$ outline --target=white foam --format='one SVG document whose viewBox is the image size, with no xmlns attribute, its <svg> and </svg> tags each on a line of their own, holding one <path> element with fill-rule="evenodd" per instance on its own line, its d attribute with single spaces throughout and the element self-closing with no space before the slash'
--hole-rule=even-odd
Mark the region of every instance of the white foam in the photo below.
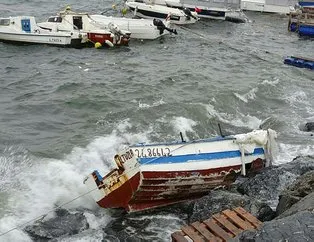
<svg viewBox="0 0 314 242">
<path fill-rule="evenodd" d="M 257 86 L 256 88 L 251 89 L 249 92 L 243 95 L 237 94 L 239 93 L 234 93 L 235 96 L 242 101 L 246 103 L 248 103 L 248 100 L 254 100 L 256 96 L 256 94 L 258 90 Z"/>
<path fill-rule="evenodd" d="M 156 101 L 151 104 L 148 104 L 139 102 L 138 105 L 139 109 L 148 109 L 148 108 L 160 106 L 160 105 L 165 104 L 165 103 L 162 98 L 161 99 Z"/>
<path fill-rule="evenodd" d="M 62 207 L 72 210 L 82 209 L 86 210 L 97 211 L 100 209 L 94 200 L 89 195 L 81 196 L 88 192 L 86 187 L 83 183 L 84 177 L 96 169 L 103 174 L 107 173 L 114 166 L 113 158 L 116 152 L 126 143 L 147 139 L 145 133 L 141 133 L 134 135 L 126 132 L 131 126 L 126 119 L 117 125 L 117 129 L 110 134 L 104 137 L 99 137 L 94 140 L 84 148 L 79 147 L 75 147 L 70 154 L 66 155 L 64 159 L 60 160 L 56 159 L 40 159 L 32 157 L 30 162 L 33 166 L 24 166 L 20 172 L 11 174 L 11 181 L 20 184 L 5 192 L 7 199 L 3 209 L 5 214 L 0 220 L 0 234 L 42 215 L 50 212 L 48 217 L 53 216 L 54 209 L 58 206 L 68 203 L 70 203 Z M 0 238 L 0 240 L 9 241 L 31 241 L 27 235 L 21 230 L 16 229 Z M 89 222 L 94 221 L 90 226 L 96 230 L 97 225 L 103 227 L 110 219 L 110 215 L 104 212 L 101 219 L 88 218 Z M 31 159 L 27 156 L 23 157 L 18 149 L 11 149 L 10 152 L 4 153 L 8 156 L 0 159 L 16 160 L 17 158 L 26 160 Z M 1 163 L 0 166 L 3 169 L 2 165 L 7 163 Z"/>
<path fill-rule="evenodd" d="M 176 117 L 170 122 L 174 129 L 176 133 L 182 132 L 182 133 L 187 140 L 187 137 L 186 132 L 192 132 L 194 133 L 193 127 L 197 125 L 197 122 L 193 121 L 193 120 L 182 117 Z"/>
</svg>

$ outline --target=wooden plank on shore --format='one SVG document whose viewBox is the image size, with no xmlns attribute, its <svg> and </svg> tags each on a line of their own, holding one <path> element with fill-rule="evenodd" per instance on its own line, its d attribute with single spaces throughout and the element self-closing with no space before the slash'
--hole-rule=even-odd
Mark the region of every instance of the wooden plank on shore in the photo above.
<svg viewBox="0 0 314 242">
<path fill-rule="evenodd" d="M 250 224 L 250 222 L 244 220 L 240 217 L 237 214 L 237 213 L 229 209 L 228 209 L 221 212 L 230 220 L 239 227 L 244 230 L 251 230 L 255 228 Z"/>
<path fill-rule="evenodd" d="M 216 220 L 211 219 L 208 219 L 203 221 L 203 223 L 207 225 L 210 230 L 218 237 L 220 237 L 223 241 L 227 241 L 235 236 L 234 235 L 227 232 L 219 226 L 218 225 L 215 221 Z"/>
<path fill-rule="evenodd" d="M 201 234 L 198 233 L 193 227 L 189 226 L 184 226 L 180 228 L 182 229 L 181 230 L 195 242 L 205 242 L 205 241 L 201 235 Z"/>
<path fill-rule="evenodd" d="M 173 233 L 172 232 L 171 237 L 173 242 L 188 242 L 188 241 L 184 236 L 185 234 L 181 231 L 177 231 Z"/>
<path fill-rule="evenodd" d="M 191 224 L 192 226 L 204 236 L 207 241 L 214 242 L 218 242 L 222 241 L 222 240 L 218 238 L 208 230 L 206 229 L 206 225 L 202 223 L 198 222 L 195 222 Z"/>
<path fill-rule="evenodd" d="M 251 214 L 249 213 L 241 207 L 238 207 L 232 210 L 236 211 L 235 212 L 248 221 L 256 228 L 259 228 L 262 224 L 262 222 L 260 221 L 255 217 Z"/>
<path fill-rule="evenodd" d="M 213 218 L 228 230 L 234 235 L 240 234 L 239 233 L 243 231 L 237 227 L 228 220 L 224 215 L 219 214 L 215 214 L 214 213 Z"/>
</svg>

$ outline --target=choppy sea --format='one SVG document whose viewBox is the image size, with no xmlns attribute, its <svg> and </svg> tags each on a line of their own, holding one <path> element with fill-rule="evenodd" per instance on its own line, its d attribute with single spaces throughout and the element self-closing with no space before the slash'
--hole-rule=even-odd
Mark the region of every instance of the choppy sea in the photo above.
<svg viewBox="0 0 314 242">
<path fill-rule="evenodd" d="M 21 225 L 47 212 L 53 217 L 54 208 L 84 194 L 86 190 L 83 184 L 83 178 L 96 168 L 103 174 L 110 170 L 115 152 L 123 145 L 141 142 L 157 142 L 178 140 L 180 131 L 189 140 L 218 135 L 218 122 L 225 134 L 247 132 L 260 127 L 275 129 L 278 134 L 279 153 L 276 164 L 289 162 L 298 155 L 314 155 L 314 138 L 300 129 L 305 123 L 314 121 L 314 71 L 283 65 L 284 57 L 292 55 L 314 58 L 314 41 L 307 39 L 300 39 L 296 34 L 287 32 L 288 17 L 284 15 L 246 12 L 250 22 L 242 24 L 219 21 L 202 21 L 183 29 L 176 27 L 179 34 L 152 41 L 131 41 L 128 47 L 109 49 L 75 49 L 33 45 L 29 46 L 19 46 L 0 43 L 0 234 L 15 228 L 10 232 L 0 237 L 0 241 L 31 241 Z M 0 16 L 33 15 L 41 22 L 70 4 L 73 10 L 97 13 L 106 11 L 110 15 L 118 14 L 112 8 L 112 4 L 121 4 L 107 0 L 74 1 L 22 0 L 0 0 Z M 82 196 L 64 207 L 72 211 L 83 211 L 91 227 L 77 238 L 65 237 L 63 241 L 98 241 L 105 239 L 99 231 L 115 218 L 107 211 L 98 207 L 90 196 Z M 170 213 L 166 216 L 156 216 L 152 213 L 135 219 L 149 221 L 134 237 L 150 240 L 169 241 L 171 233 L 181 226 L 180 218 Z"/>
</svg>

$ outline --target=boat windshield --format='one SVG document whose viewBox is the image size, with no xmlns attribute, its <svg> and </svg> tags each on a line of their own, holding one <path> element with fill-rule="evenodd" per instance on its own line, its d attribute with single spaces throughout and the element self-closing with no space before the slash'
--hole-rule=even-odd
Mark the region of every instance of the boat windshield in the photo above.
<svg viewBox="0 0 314 242">
<path fill-rule="evenodd" d="M 48 22 L 56 22 L 61 23 L 62 22 L 62 18 L 60 17 L 49 17 L 48 20 Z"/>
<path fill-rule="evenodd" d="M 10 19 L 0 19 L 0 26 L 9 26 L 10 24 Z"/>
</svg>

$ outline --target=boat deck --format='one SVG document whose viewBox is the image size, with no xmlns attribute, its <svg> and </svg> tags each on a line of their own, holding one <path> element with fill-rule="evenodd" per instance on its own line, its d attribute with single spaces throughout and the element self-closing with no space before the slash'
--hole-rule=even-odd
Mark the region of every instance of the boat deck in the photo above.
<svg viewBox="0 0 314 242">
<path fill-rule="evenodd" d="M 228 209 L 221 212 L 222 213 L 215 214 L 209 219 L 205 220 L 201 222 L 195 222 L 189 225 L 181 227 L 182 229 L 171 234 L 172 242 L 187 242 L 192 241 L 196 242 L 207 241 L 228 241 L 236 236 L 242 232 L 246 230 L 254 230 L 259 228 L 263 224 L 258 219 L 241 207 L 238 207 L 232 210 Z"/>
</svg>

